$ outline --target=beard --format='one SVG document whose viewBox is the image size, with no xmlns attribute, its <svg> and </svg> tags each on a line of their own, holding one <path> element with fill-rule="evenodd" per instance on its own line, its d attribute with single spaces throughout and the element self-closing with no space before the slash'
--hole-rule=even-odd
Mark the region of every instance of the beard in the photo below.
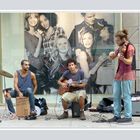
<svg viewBox="0 0 140 140">
<path fill-rule="evenodd" d="M 23 70 L 27 72 L 29 69 L 30 68 L 24 68 Z"/>
</svg>

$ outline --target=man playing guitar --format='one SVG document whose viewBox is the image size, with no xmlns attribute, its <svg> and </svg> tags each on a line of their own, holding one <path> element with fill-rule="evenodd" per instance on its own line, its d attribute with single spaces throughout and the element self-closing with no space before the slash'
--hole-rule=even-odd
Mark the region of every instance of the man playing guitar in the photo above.
<svg viewBox="0 0 140 140">
<path fill-rule="evenodd" d="M 86 95 L 86 93 L 85 89 L 86 83 L 85 83 L 81 80 L 84 80 L 84 72 L 78 69 L 76 63 L 77 62 L 73 59 L 68 59 L 67 64 L 68 70 L 64 72 L 62 76 L 58 81 L 58 83 L 62 88 L 67 89 L 65 93 L 62 96 L 62 103 L 64 110 L 63 114 L 58 117 L 58 119 L 63 119 L 68 118 L 68 103 L 71 102 L 76 101 L 74 102 L 79 102 L 80 108 L 80 119 L 82 120 L 86 120 L 86 118 L 84 112 L 84 107 Z"/>
</svg>

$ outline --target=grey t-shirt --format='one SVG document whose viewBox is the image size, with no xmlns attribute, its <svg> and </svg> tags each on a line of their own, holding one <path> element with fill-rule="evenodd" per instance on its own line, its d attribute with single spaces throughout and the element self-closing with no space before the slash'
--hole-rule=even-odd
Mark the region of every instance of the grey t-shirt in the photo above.
<svg viewBox="0 0 140 140">
<path fill-rule="evenodd" d="M 73 81 L 77 81 L 75 82 L 81 83 L 82 80 L 84 80 L 84 72 L 81 70 L 79 70 L 75 73 L 74 74 L 72 73 L 68 70 L 64 72 L 62 76 L 64 79 L 69 80 L 71 79 Z M 71 89 L 70 87 L 71 91 L 79 90 L 80 89 L 85 89 L 83 88 L 77 88 L 71 87 Z"/>
</svg>

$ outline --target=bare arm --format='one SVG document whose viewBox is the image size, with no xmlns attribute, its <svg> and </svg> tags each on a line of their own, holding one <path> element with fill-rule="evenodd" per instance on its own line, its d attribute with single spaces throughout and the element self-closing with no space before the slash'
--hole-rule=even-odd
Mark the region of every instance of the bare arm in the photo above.
<svg viewBox="0 0 140 140">
<path fill-rule="evenodd" d="M 117 56 L 118 55 L 114 53 L 116 52 L 110 52 L 109 54 L 109 58 L 112 60 L 116 58 Z"/>
<path fill-rule="evenodd" d="M 128 47 L 127 57 L 126 59 L 123 55 L 119 55 L 119 59 L 123 61 L 125 64 L 130 65 L 132 64 L 133 57 L 135 49 L 134 51 L 134 47 L 130 47 L 129 49 Z"/>
<path fill-rule="evenodd" d="M 18 76 L 17 72 L 15 72 L 14 77 L 14 87 L 20 97 L 23 96 L 23 93 L 19 90 L 18 85 Z"/>
<path fill-rule="evenodd" d="M 37 82 L 35 74 L 31 72 L 31 76 L 34 87 L 34 89 L 33 93 L 35 94 L 37 89 Z"/>
<path fill-rule="evenodd" d="M 123 57 L 125 56 L 120 56 L 119 59 L 123 61 L 125 64 L 130 65 L 131 65 L 133 57 L 125 58 Z"/>
<path fill-rule="evenodd" d="M 58 79 L 58 84 L 63 87 L 66 87 L 67 85 L 67 83 L 62 82 L 66 79 L 64 77 L 60 77 L 59 81 Z"/>
<path fill-rule="evenodd" d="M 87 80 L 85 79 L 84 78 L 84 72 L 81 72 L 80 78 L 80 82 L 74 81 L 73 80 L 72 86 L 74 87 L 81 88 L 85 88 L 87 84 Z"/>
</svg>

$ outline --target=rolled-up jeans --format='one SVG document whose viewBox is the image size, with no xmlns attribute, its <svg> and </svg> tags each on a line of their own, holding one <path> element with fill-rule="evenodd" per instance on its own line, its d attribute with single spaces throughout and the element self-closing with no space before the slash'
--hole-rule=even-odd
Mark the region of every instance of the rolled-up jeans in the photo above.
<svg viewBox="0 0 140 140">
<path fill-rule="evenodd" d="M 32 111 L 36 110 L 35 109 L 35 101 L 34 94 L 32 88 L 27 88 L 27 90 L 21 93 L 23 93 L 23 96 L 28 97 L 29 97 L 30 109 Z M 15 111 L 11 98 L 5 98 L 8 108 L 10 112 L 15 113 Z M 15 91 L 17 90 L 10 90 L 10 94 L 12 98 L 15 98 L 19 96 L 17 92 Z"/>
<path fill-rule="evenodd" d="M 131 118 L 132 116 L 132 107 L 131 94 L 132 84 L 132 80 L 114 80 L 113 87 L 113 91 L 114 103 L 113 101 L 114 105 L 114 116 L 119 117 L 121 117 L 121 98 L 123 95 L 124 107 L 124 114 L 125 118 Z"/>
</svg>

